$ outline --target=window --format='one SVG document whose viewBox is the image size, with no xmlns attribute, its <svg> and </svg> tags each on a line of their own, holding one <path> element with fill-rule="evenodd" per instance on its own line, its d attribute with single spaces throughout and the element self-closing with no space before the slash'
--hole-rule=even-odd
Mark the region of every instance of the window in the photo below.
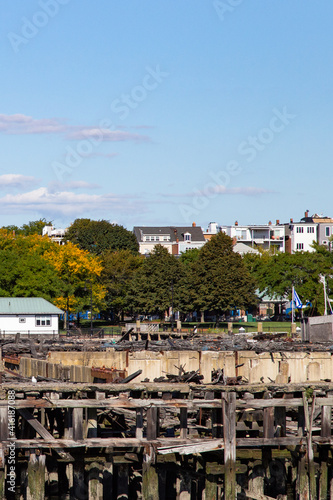
<svg viewBox="0 0 333 500">
<path fill-rule="evenodd" d="M 296 246 L 296 250 L 303 250 L 304 248 L 304 244 L 302 243 L 297 243 Z"/>
<path fill-rule="evenodd" d="M 325 230 L 325 236 L 328 237 L 330 236 L 330 227 L 326 227 Z"/>
<path fill-rule="evenodd" d="M 296 232 L 299 233 L 303 233 L 304 229 L 305 228 L 301 227 L 297 226 Z"/>
<path fill-rule="evenodd" d="M 312 225 L 311 227 L 307 227 L 307 233 L 314 233 L 314 228 Z"/>
<path fill-rule="evenodd" d="M 184 236 L 184 240 L 190 242 L 191 240 L 191 234 L 189 233 L 185 233 Z"/>
<path fill-rule="evenodd" d="M 49 316 L 44 315 L 42 316 L 36 316 L 36 326 L 50 326 L 51 324 L 51 317 Z"/>
</svg>

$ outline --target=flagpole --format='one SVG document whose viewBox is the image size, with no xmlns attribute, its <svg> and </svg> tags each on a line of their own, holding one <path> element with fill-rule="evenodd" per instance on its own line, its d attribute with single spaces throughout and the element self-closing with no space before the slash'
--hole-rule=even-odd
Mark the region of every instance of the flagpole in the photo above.
<svg viewBox="0 0 333 500">
<path fill-rule="evenodd" d="M 292 286 L 292 296 L 291 300 L 292 304 L 292 323 L 294 323 L 294 286 Z"/>
<path fill-rule="evenodd" d="M 326 317 L 327 313 L 327 303 L 326 286 L 326 282 L 325 275 L 323 279 L 324 291 L 324 295 L 325 309 L 324 314 Z"/>
</svg>

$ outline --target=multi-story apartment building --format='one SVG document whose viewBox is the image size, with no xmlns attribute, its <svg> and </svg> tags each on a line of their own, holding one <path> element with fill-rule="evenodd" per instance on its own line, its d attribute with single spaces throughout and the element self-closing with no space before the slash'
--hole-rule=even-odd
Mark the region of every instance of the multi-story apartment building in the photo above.
<svg viewBox="0 0 333 500">
<path fill-rule="evenodd" d="M 236 241 L 241 242 L 253 248 L 262 247 L 264 250 L 273 249 L 283 252 L 285 251 L 285 226 L 277 220 L 275 225 L 271 223 L 260 225 L 239 225 L 237 220 L 233 226 L 221 226 L 221 230 Z"/>
<path fill-rule="evenodd" d="M 321 245 L 325 245 L 331 248 L 331 244 L 330 237 L 333 236 L 333 219 L 325 216 L 316 214 L 309 216 L 309 211 L 305 211 L 305 215 L 299 222 L 295 222 L 291 218 L 289 223 L 285 224 L 286 228 L 286 252 L 293 253 L 297 251 L 314 251 L 313 244 L 315 242 Z"/>
</svg>

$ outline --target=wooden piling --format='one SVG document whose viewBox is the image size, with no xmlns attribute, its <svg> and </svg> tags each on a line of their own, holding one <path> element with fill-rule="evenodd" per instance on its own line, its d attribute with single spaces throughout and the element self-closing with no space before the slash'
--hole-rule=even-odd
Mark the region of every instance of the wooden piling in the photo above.
<svg viewBox="0 0 333 500">
<path fill-rule="evenodd" d="M 144 451 L 143 462 L 142 485 L 142 494 L 143 500 L 155 500 L 159 498 L 158 474 L 155 465 L 155 453 L 153 447 L 149 446 L 146 446 Z"/>
<path fill-rule="evenodd" d="M 103 475 L 100 463 L 95 461 L 88 464 L 87 469 L 88 492 L 88 496 L 89 500 L 103 500 Z"/>
<path fill-rule="evenodd" d="M 235 469 L 236 455 L 236 394 L 232 392 L 222 394 L 223 425 L 224 445 L 224 461 L 225 467 L 224 482 L 225 498 L 232 500 L 236 499 L 236 473 Z"/>
<path fill-rule="evenodd" d="M 45 455 L 41 455 L 37 456 L 35 453 L 31 453 L 28 465 L 28 483 L 26 493 L 26 500 L 45 500 Z"/>
</svg>

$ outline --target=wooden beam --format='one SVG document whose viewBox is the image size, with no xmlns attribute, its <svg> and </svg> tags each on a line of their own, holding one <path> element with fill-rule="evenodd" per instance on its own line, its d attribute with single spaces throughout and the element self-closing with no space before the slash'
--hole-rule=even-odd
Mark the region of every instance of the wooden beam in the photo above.
<svg viewBox="0 0 333 500">
<path fill-rule="evenodd" d="M 43 427 L 39 421 L 35 419 L 31 413 L 26 409 L 20 409 L 18 410 L 21 415 L 31 426 L 43 439 L 48 441 L 54 444 L 57 440 Z M 60 448 L 56 450 L 60 457 L 69 461 L 74 461 L 73 457 L 67 452 Z"/>
</svg>

